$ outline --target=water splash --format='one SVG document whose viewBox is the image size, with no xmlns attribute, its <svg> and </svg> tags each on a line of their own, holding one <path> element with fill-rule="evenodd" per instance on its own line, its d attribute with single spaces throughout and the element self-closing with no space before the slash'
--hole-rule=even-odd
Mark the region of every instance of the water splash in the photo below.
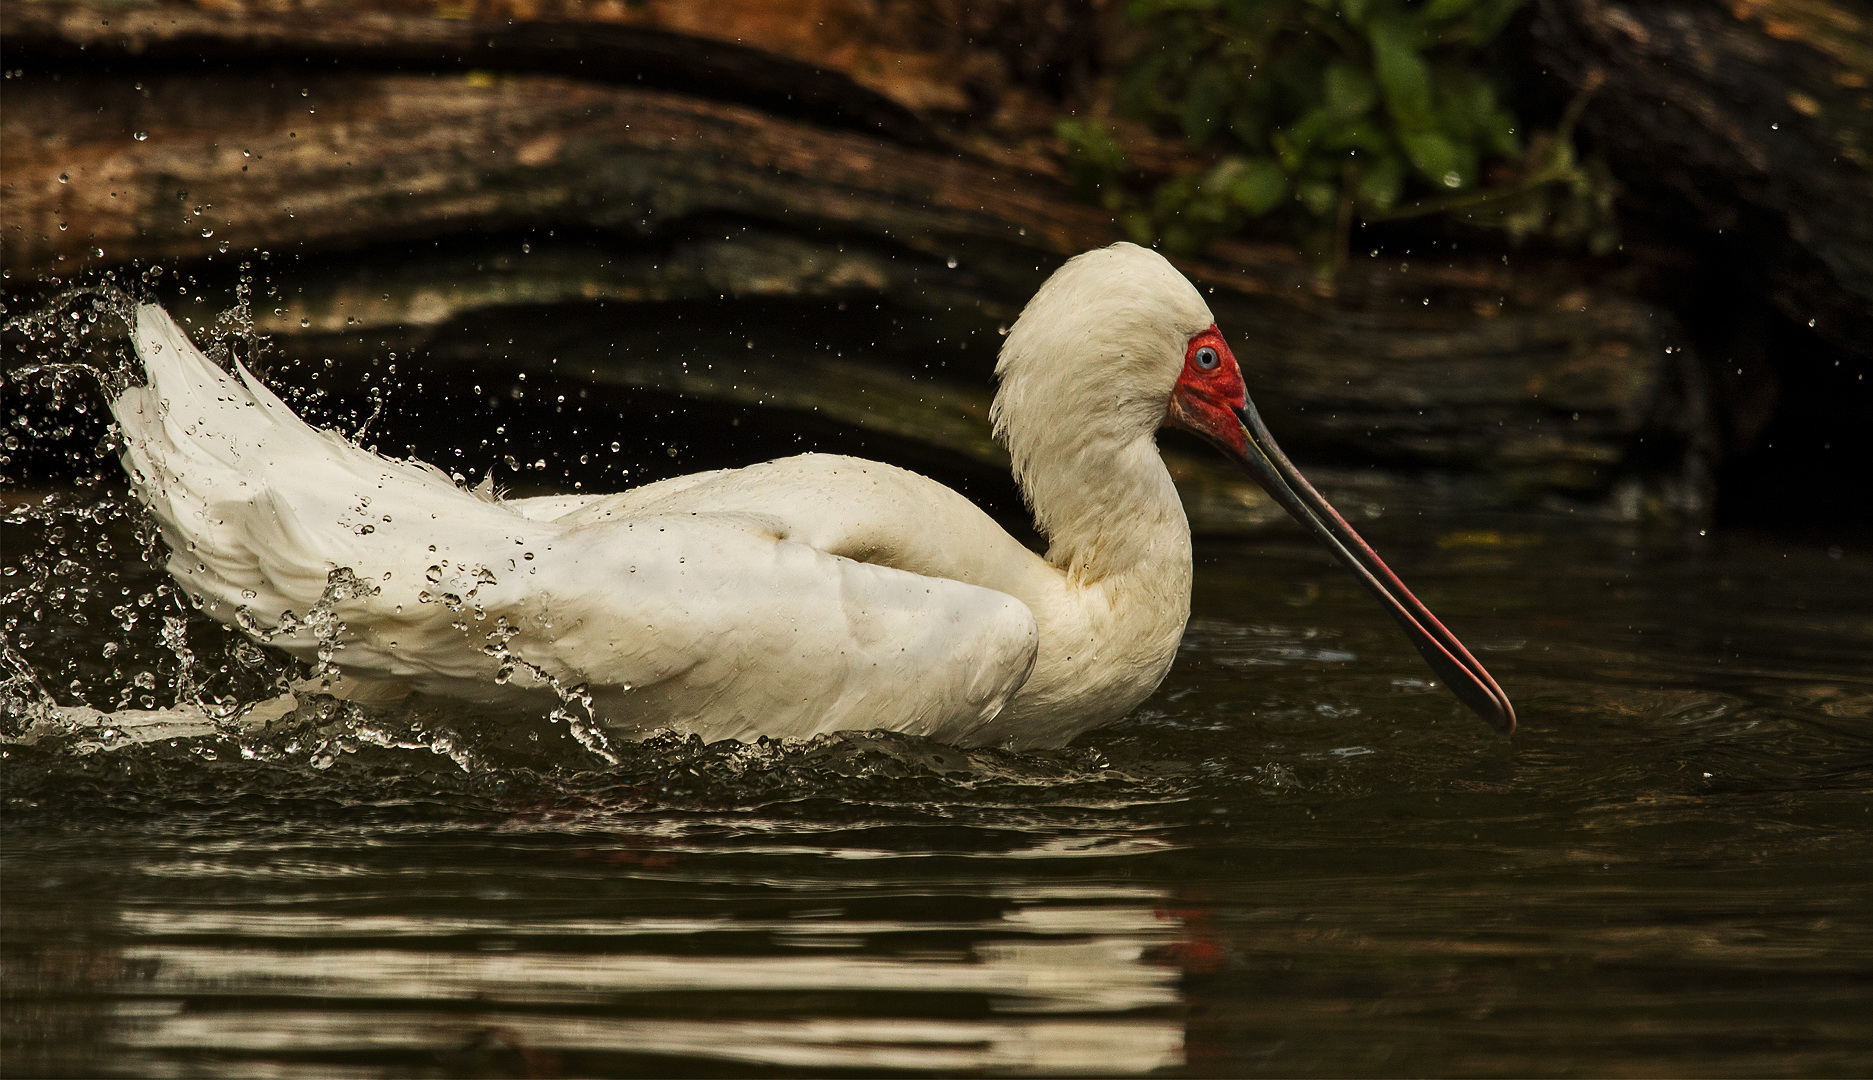
<svg viewBox="0 0 1873 1080">
<path fill-rule="evenodd" d="M 203 617 L 162 568 L 168 553 L 151 518 L 127 492 L 117 459 L 122 441 L 109 421 L 108 401 L 141 378 L 128 338 L 138 304 L 164 284 L 165 269 L 154 265 L 137 274 L 119 272 L 0 309 L 7 364 L 0 386 L 10 402 L 0 464 L 8 542 L 0 566 L 0 740 L 81 754 L 182 741 L 193 759 L 335 760 L 362 747 L 425 750 L 468 770 L 476 764 L 455 734 L 434 723 L 375 715 L 324 693 L 338 672 L 344 629 L 337 606 L 373 589 L 348 569 L 334 570 L 318 603 L 302 617 L 289 612 L 271 626 L 246 611 L 236 630 Z M 243 265 L 232 308 L 220 313 L 202 339 L 217 362 L 255 362 L 267 348 L 252 318 L 253 275 Z M 309 666 L 265 646 L 281 635 L 303 632 L 316 641 L 315 661 Z M 55 478 L 55 490 L 34 492 L 42 477 Z"/>
</svg>

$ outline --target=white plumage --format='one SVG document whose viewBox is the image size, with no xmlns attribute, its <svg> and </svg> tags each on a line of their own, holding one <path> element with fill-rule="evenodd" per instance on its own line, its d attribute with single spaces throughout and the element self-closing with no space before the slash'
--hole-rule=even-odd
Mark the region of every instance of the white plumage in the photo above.
<svg viewBox="0 0 1873 1080">
<path fill-rule="evenodd" d="M 1160 257 L 1129 245 L 1081 256 L 1045 286 L 1008 338 L 995 417 L 1055 550 L 1049 561 L 1032 554 L 957 493 L 904 469 L 852 458 L 809 455 L 665 481 L 615 495 L 488 501 L 423 463 L 390 461 L 304 423 L 242 366 L 231 376 L 206 359 L 162 308 L 140 307 L 132 339 L 150 379 L 113 402 L 135 488 L 160 522 L 174 577 L 215 616 L 310 661 L 325 630 L 344 694 L 378 701 L 418 691 L 490 703 L 557 703 L 551 683 L 589 693 L 597 720 L 626 736 L 666 727 L 719 739 L 885 727 L 966 744 L 1054 745 L 1123 714 L 1154 689 L 1168 667 L 1188 611 L 1190 552 L 1185 518 L 1152 442 L 1188 336 L 1211 321 L 1197 292 Z"/>
<path fill-rule="evenodd" d="M 993 420 L 1050 551 L 1034 555 L 959 494 L 907 470 L 848 457 L 809 455 L 678 478 L 615 494 L 498 501 L 461 488 L 428 464 L 387 460 L 304 423 L 242 366 L 231 376 L 206 359 L 159 306 L 139 307 L 132 339 L 150 380 L 112 403 L 127 441 L 123 462 L 171 548 L 169 570 L 211 615 L 308 661 L 324 653 L 345 696 L 383 702 L 414 692 L 526 707 L 550 707 L 569 694 L 589 699 L 594 719 L 626 737 L 666 727 L 718 740 L 883 728 L 969 745 L 1053 746 L 1125 714 L 1153 691 L 1167 672 L 1188 617 L 1192 550 L 1184 512 L 1156 448 L 1155 433 L 1169 414 L 1240 457 L 1242 381 L 1198 291 L 1160 255 L 1125 243 L 1073 258 L 1044 284 L 1006 337 Z"/>
</svg>

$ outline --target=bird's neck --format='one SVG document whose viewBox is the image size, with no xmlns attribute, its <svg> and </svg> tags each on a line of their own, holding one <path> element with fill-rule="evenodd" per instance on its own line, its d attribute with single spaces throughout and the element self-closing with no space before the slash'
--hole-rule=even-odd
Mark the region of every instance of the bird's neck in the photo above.
<svg viewBox="0 0 1873 1080">
<path fill-rule="evenodd" d="M 1021 745 L 1058 746 L 1078 730 L 1122 716 L 1158 687 L 1173 659 L 1189 613 L 1192 571 L 1191 544 L 1185 514 L 1152 438 L 1149 434 L 1106 449 L 1085 445 L 1073 456 L 1045 458 L 1054 468 L 1016 454 L 1017 471 L 1040 528 L 1049 538 L 1050 581 L 1024 598 L 1034 612 L 1040 637 L 1035 666 L 1021 693 L 996 720 L 1009 739 Z"/>
<path fill-rule="evenodd" d="M 1041 448 L 1016 458 L 1016 472 L 1039 529 L 1050 542 L 1046 558 L 1075 585 L 1083 586 L 1166 575 L 1188 580 L 1191 552 L 1188 525 L 1184 510 L 1151 434 L 1122 441 L 1090 439 Z"/>
</svg>

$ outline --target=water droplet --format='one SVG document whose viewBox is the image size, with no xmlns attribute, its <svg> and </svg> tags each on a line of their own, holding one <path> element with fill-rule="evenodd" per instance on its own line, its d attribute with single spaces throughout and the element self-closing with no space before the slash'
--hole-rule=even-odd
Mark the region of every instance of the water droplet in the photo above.
<svg viewBox="0 0 1873 1080">
<path fill-rule="evenodd" d="M 958 264 L 958 260 L 952 256 L 947 259 L 946 264 L 948 268 L 953 269 L 957 268 Z"/>
<path fill-rule="evenodd" d="M 133 139 L 137 141 L 145 141 L 148 137 L 148 133 L 145 131 L 138 131 L 133 134 Z"/>
<path fill-rule="evenodd" d="M 69 176 L 65 173 L 61 173 L 58 178 L 58 182 L 62 184 L 69 184 Z"/>
<path fill-rule="evenodd" d="M 208 238 L 214 236 L 214 230 L 211 228 L 206 228 L 201 231 L 201 236 L 204 238 Z"/>
</svg>

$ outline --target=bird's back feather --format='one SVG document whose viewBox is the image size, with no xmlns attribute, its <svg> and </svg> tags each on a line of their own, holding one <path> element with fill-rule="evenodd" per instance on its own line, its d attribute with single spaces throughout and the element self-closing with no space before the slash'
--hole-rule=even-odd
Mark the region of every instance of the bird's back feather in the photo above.
<svg viewBox="0 0 1873 1080">
<path fill-rule="evenodd" d="M 600 720 L 626 733 L 671 726 L 713 738 L 800 735 L 850 728 L 884 727 L 962 741 L 989 722 L 1026 678 L 1036 656 L 1034 614 L 1006 592 L 844 557 L 807 542 L 789 522 L 744 509 L 680 509 L 652 490 L 635 512 L 628 496 L 608 514 L 579 514 L 584 499 L 558 504 L 488 502 L 422 463 L 391 461 L 305 423 L 242 366 L 231 376 L 202 355 L 161 307 L 140 307 L 132 337 L 150 384 L 126 390 L 112 405 L 126 438 L 124 463 L 171 549 L 170 571 L 209 613 L 309 660 L 323 651 L 343 674 L 370 686 L 411 689 L 491 702 L 543 698 L 551 686 L 590 695 Z"/>
</svg>

